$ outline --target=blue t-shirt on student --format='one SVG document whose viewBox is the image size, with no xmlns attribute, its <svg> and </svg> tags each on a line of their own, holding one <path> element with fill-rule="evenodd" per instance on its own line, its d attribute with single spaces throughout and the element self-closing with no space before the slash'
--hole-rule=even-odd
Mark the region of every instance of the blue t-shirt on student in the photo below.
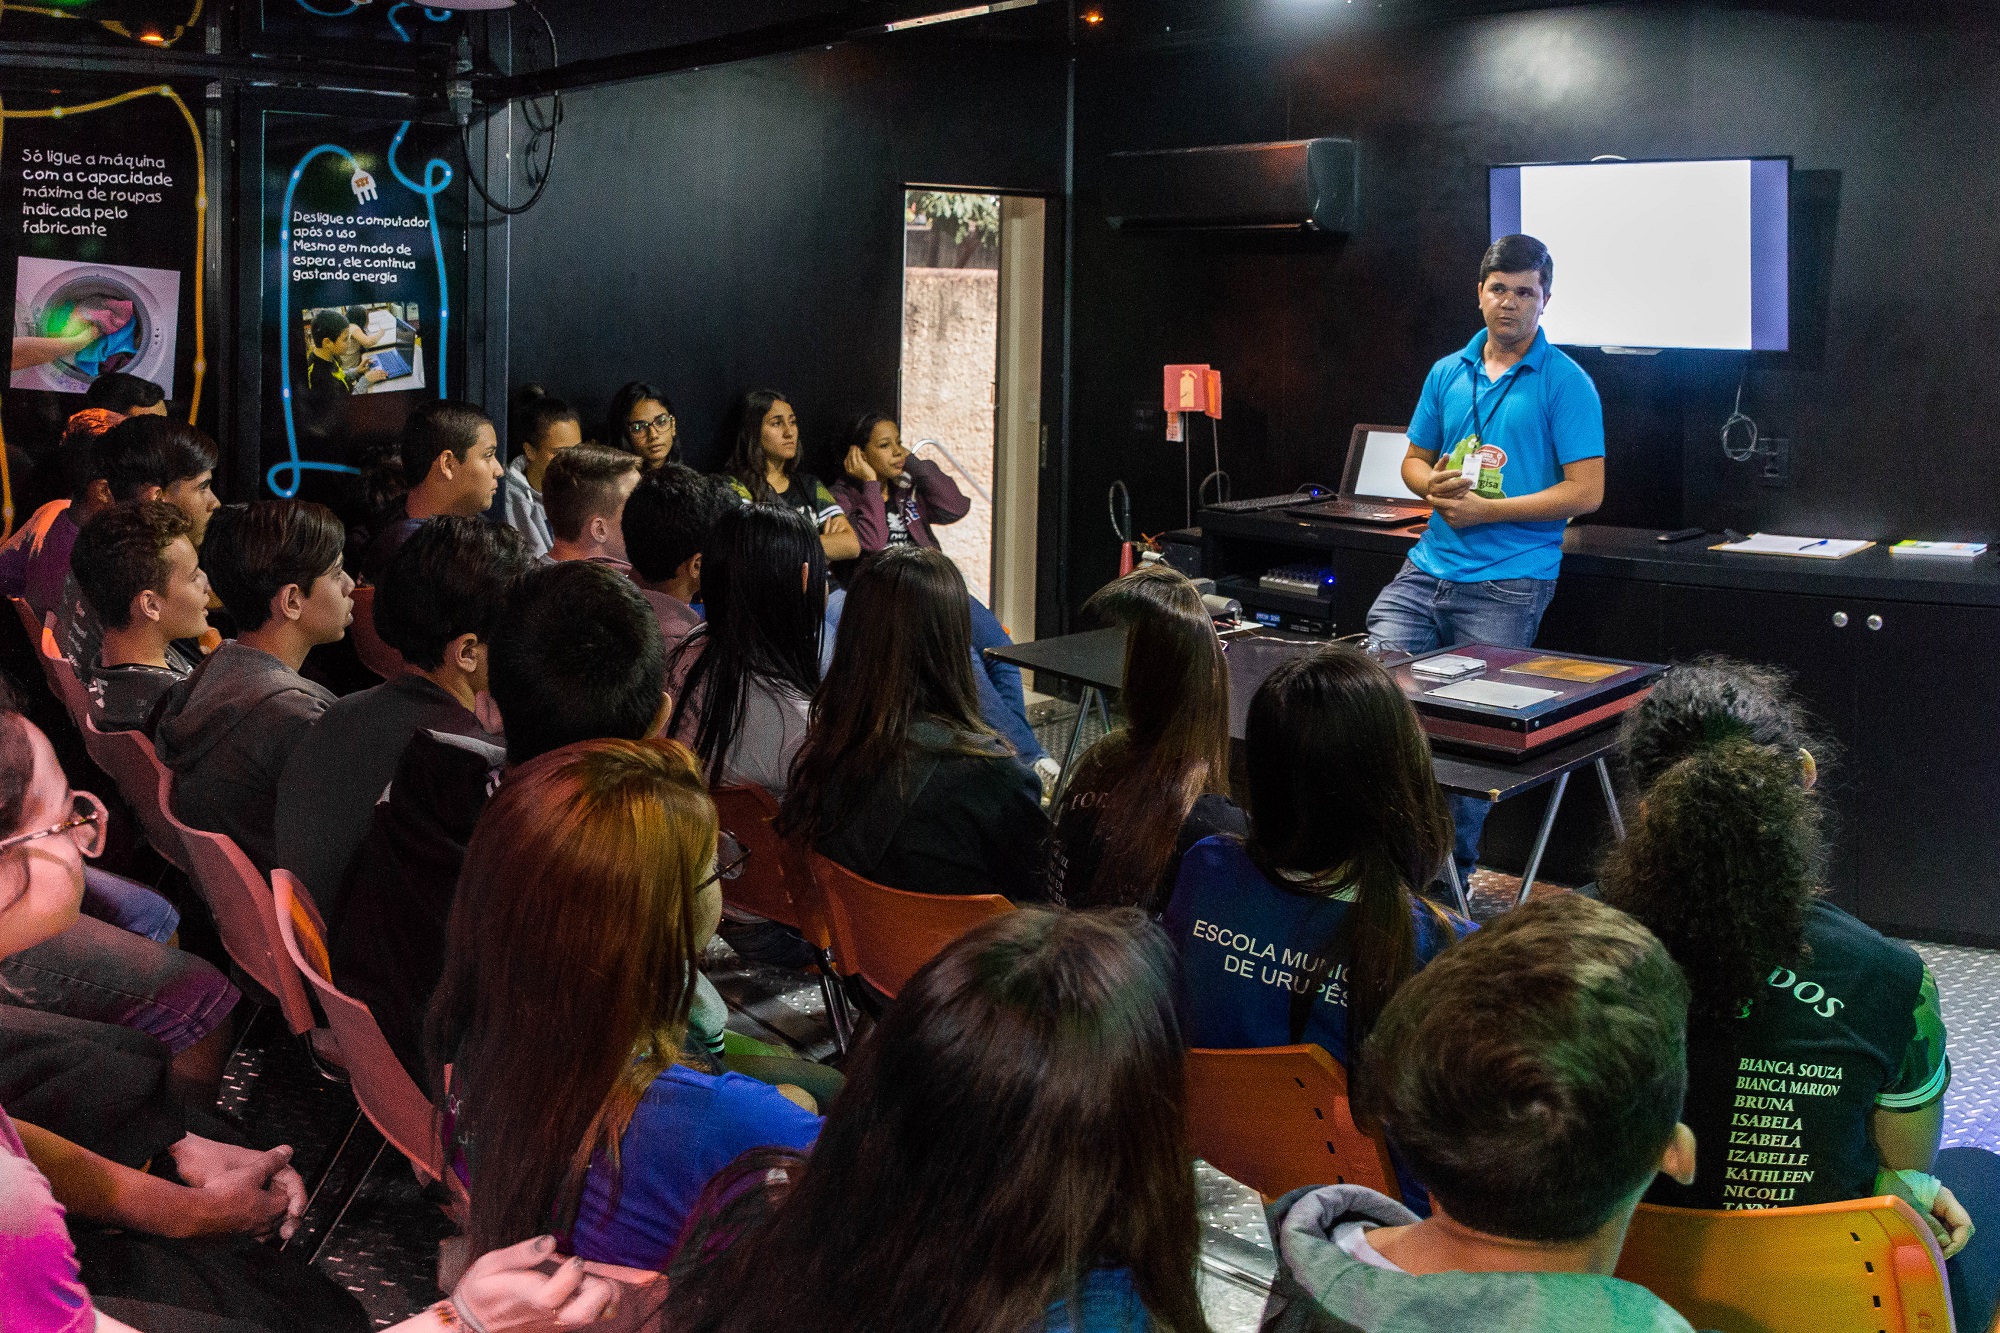
<svg viewBox="0 0 2000 1333">
<path fill-rule="evenodd" d="M 1526 356 L 1495 381 L 1488 380 L 1482 359 L 1488 333 L 1482 329 L 1464 348 L 1437 361 L 1427 376 L 1407 434 L 1412 445 L 1447 460 L 1459 441 L 1476 432 L 1482 441 L 1482 469 L 1496 469 L 1504 497 L 1520 497 L 1543 491 L 1563 480 L 1563 465 L 1605 455 L 1605 437 L 1600 397 L 1587 372 L 1539 331 Z M 1553 579 L 1558 576 L 1564 521 L 1492 523 L 1456 530 L 1435 513 L 1409 560 L 1424 573 L 1444 581 L 1466 583 L 1520 578 Z M 1484 482 L 1479 493 L 1493 495 Z"/>
<path fill-rule="evenodd" d="M 653 1271 L 665 1271 L 692 1207 L 708 1182 L 741 1153 L 760 1146 L 805 1150 L 817 1139 L 822 1118 L 797 1106 L 771 1086 L 731 1072 L 716 1076 L 677 1064 L 659 1075 L 643 1096 L 621 1140 L 616 1209 L 611 1211 L 614 1176 L 601 1152 L 587 1174 L 573 1234 L 573 1253 L 586 1259 Z"/>
<path fill-rule="evenodd" d="M 1200 841 L 1186 854 L 1163 922 L 1180 957 L 1177 1005 L 1186 1042 L 1190 1047 L 1234 1049 L 1279 1046 L 1301 1041 L 1319 1045 L 1344 1067 L 1348 1062 L 1345 960 L 1336 960 L 1330 973 L 1321 951 L 1345 919 L 1351 903 L 1328 894 L 1273 883 L 1254 865 L 1242 840 L 1216 835 Z M 1419 967 L 1474 926 L 1458 918 L 1445 919 L 1425 904 L 1414 905 Z M 1322 978 L 1302 1036 L 1291 1035 L 1293 991 L 1316 975 Z"/>
</svg>

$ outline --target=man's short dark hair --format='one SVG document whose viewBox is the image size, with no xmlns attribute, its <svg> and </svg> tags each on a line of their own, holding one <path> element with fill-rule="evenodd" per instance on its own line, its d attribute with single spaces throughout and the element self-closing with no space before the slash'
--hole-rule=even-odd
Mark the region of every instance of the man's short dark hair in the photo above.
<svg viewBox="0 0 2000 1333">
<path fill-rule="evenodd" d="M 311 346 L 315 349 L 328 340 L 339 338 L 353 322 L 342 308 L 325 308 L 315 312 L 309 325 Z"/>
<path fill-rule="evenodd" d="M 413 410 L 406 421 L 401 437 L 400 446 L 406 485 L 413 489 L 423 482 L 439 455 L 449 451 L 462 462 L 478 444 L 479 430 L 492 424 L 484 412 L 476 406 L 459 400 L 440 400 L 422 404 Z"/>
<path fill-rule="evenodd" d="M 62 469 L 70 484 L 72 504 L 82 505 L 88 502 L 90 485 L 105 476 L 102 451 L 103 438 L 126 418 L 122 414 L 103 408 L 85 408 L 71 415 L 66 424 L 59 448 Z"/>
<path fill-rule="evenodd" d="M 378 635 L 412 665 L 427 671 L 441 666 L 447 645 L 468 632 L 483 642 L 491 641 L 492 629 L 513 583 L 534 564 L 518 532 L 478 516 L 438 516 L 425 521 L 398 549 L 376 584 L 372 618 Z"/>
<path fill-rule="evenodd" d="M 215 443 L 193 425 L 153 414 L 127 417 L 99 440 L 96 446 L 101 474 L 105 477 L 114 502 L 134 499 L 147 486 L 167 487 L 214 469 L 220 453 Z"/>
<path fill-rule="evenodd" d="M 241 632 L 260 629 L 270 620 L 272 599 L 287 585 L 295 584 L 308 593 L 315 580 L 339 565 L 345 544 L 345 528 L 329 507 L 290 499 L 224 506 L 210 519 L 202 549 L 202 562 L 214 591 Z"/>
<path fill-rule="evenodd" d="M 673 577 L 679 568 L 703 549 L 722 511 L 736 502 L 718 481 L 679 464 L 670 464 L 643 479 L 626 504 L 622 522 L 628 557 L 639 577 L 653 583 Z"/>
<path fill-rule="evenodd" d="M 1591 899 L 1565 892 L 1529 902 L 1445 951 L 1404 984 L 1387 1005 L 1364 1049 L 1361 1112 L 1374 1116 L 1446 1213 L 1467 1226 L 1499 1237 L 1537 1243 L 1569 1242 L 1595 1232 L 1654 1176 L 1679 1118 L 1686 1089 L 1687 983 L 1661 943 L 1633 918 Z"/>
<path fill-rule="evenodd" d="M 171 571 L 165 553 L 174 540 L 184 538 L 192 542 L 193 525 L 179 508 L 158 500 L 118 503 L 100 512 L 82 526 L 71 555 L 71 568 L 82 592 L 106 628 L 125 629 L 131 624 L 131 603 L 143 591 L 163 592 Z"/>
<path fill-rule="evenodd" d="M 88 408 L 102 408 L 128 416 L 137 409 L 153 407 L 165 401 L 165 393 L 161 386 L 132 374 L 114 371 L 101 374 L 94 379 L 84 395 L 84 405 Z"/>
<path fill-rule="evenodd" d="M 537 568 L 517 582 L 495 626 L 489 650 L 489 689 L 506 725 L 508 763 L 517 764 L 575 741 L 604 738 L 641 739 L 648 734 L 661 706 L 666 677 L 664 640 L 656 617 L 632 580 L 605 566 L 586 562 L 566 562 Z"/>
<path fill-rule="evenodd" d="M 1516 273 L 1534 271 L 1540 275 L 1543 298 L 1547 298 L 1552 291 L 1553 261 L 1548 249 L 1536 238 L 1522 234 L 1513 234 L 1494 241 L 1485 252 L 1481 262 L 1479 283 L 1483 286 L 1491 273 Z"/>
<path fill-rule="evenodd" d="M 577 541 L 592 516 L 612 513 L 619 479 L 640 469 L 640 459 L 635 454 L 598 445 L 583 444 L 559 451 L 547 466 L 543 481 L 543 500 L 552 535 L 564 541 Z"/>
</svg>

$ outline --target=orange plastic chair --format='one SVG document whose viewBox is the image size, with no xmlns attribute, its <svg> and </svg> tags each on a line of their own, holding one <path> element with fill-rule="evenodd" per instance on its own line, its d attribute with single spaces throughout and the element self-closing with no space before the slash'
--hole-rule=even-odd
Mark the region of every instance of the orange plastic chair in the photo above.
<svg viewBox="0 0 2000 1333">
<path fill-rule="evenodd" d="M 291 873 L 279 868 L 272 876 L 277 926 L 290 962 L 316 992 L 360 1108 L 384 1137 L 409 1160 L 423 1182 L 445 1181 L 456 1203 L 464 1198 L 464 1189 L 455 1172 L 448 1170 L 439 1134 L 435 1107 L 396 1058 L 367 1005 L 345 994 L 333 985 L 323 923 L 311 898 Z"/>
<path fill-rule="evenodd" d="M 933 895 L 902 891 L 877 884 L 814 852 L 810 857 L 811 872 L 825 905 L 835 966 L 844 975 L 857 976 L 880 993 L 892 999 L 924 964 L 958 937 L 988 919 L 1015 910 L 1009 900 L 1000 895 Z"/>
<path fill-rule="evenodd" d="M 171 812 L 170 787 L 161 789 L 161 809 L 185 848 L 191 867 L 190 876 L 214 918 L 224 949 L 239 968 L 276 1000 L 290 1030 L 299 1036 L 312 1031 L 316 1024 L 304 981 L 289 957 L 281 935 L 272 888 L 242 850 L 229 837 L 188 826 Z"/>
<path fill-rule="evenodd" d="M 1252 1049 L 1189 1049 L 1185 1063 L 1189 1130 L 1193 1153 L 1225 1174 L 1273 1199 L 1304 1185 L 1357 1184 L 1397 1198 L 1400 1194 L 1385 1144 L 1357 1128 L 1351 1114 L 1345 1069 L 1317 1044 Z"/>
<path fill-rule="evenodd" d="M 396 679 L 411 669 L 398 651 L 384 642 L 376 632 L 373 615 L 373 605 L 376 589 L 371 585 L 359 585 L 353 589 L 353 619 L 349 628 L 359 658 L 368 669 L 386 680 Z"/>
<path fill-rule="evenodd" d="M 92 760 L 111 776 L 138 821 L 150 845 L 169 863 L 191 875 L 189 855 L 164 806 L 172 773 L 158 759 L 150 740 L 140 731 L 101 732 L 93 719 L 85 716 L 82 731 L 86 749 Z"/>
<path fill-rule="evenodd" d="M 1927 1225 L 1906 1202 L 1886 1197 L 1764 1210 L 1714 1211 L 1640 1205 L 1628 1230 L 1615 1276 L 1645 1286 L 1698 1328 L 1728 1333 L 1882 1333 L 1949 1333 L 1954 1325 L 1942 1256 Z"/>
</svg>

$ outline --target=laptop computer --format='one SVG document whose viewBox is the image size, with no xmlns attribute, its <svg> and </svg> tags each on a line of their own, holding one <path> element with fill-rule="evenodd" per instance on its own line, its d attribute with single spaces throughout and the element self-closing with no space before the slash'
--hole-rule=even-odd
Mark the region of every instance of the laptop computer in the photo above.
<svg viewBox="0 0 2000 1333">
<path fill-rule="evenodd" d="M 1287 512 L 1303 517 L 1392 526 L 1429 519 L 1432 509 L 1403 483 L 1400 468 L 1409 446 L 1406 427 L 1363 424 L 1354 426 L 1338 495 L 1332 500 L 1291 506 Z"/>
</svg>

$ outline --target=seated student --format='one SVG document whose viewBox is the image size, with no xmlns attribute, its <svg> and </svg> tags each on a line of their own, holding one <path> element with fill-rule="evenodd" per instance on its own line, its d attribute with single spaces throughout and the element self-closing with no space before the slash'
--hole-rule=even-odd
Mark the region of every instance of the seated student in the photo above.
<svg viewBox="0 0 2000 1333">
<path fill-rule="evenodd" d="M 819 541 L 808 524 L 787 510 L 735 507 L 718 516 L 703 557 L 706 621 L 683 639 L 669 659 L 668 676 L 674 707 L 666 732 L 695 751 L 712 786 L 756 784 L 782 798 L 792 762 L 806 736 L 809 704 L 818 681 L 818 641 L 825 590 L 825 560 Z"/>
<path fill-rule="evenodd" d="M 516 583 L 493 624 L 487 652 L 489 691 L 505 728 L 505 750 L 471 737 L 418 732 L 398 760 L 386 799 L 375 808 L 329 923 L 333 976 L 342 989 L 369 1004 L 386 1038 L 414 1077 L 424 1078 L 420 1046 L 422 1017 L 444 965 L 447 921 L 467 845 L 493 786 L 506 768 L 575 741 L 604 738 L 635 739 L 657 734 L 666 714 L 664 649 L 651 611 L 629 580 L 597 565 L 570 563 L 532 569 Z"/>
<path fill-rule="evenodd" d="M 671 1270 L 668 1326 L 691 1333 L 745 1333 L 792 1328 L 831 1333 L 986 1333 L 990 1330 L 1206 1330 L 1195 1278 L 1199 1261 L 1197 1203 L 1186 1146 L 1183 1052 L 1170 1003 L 1171 948 L 1138 911 L 1071 913 L 1024 910 L 985 923 L 951 944 L 916 974 L 852 1058 L 850 1081 L 809 1156 L 753 1153 L 712 1185 Z"/>
<path fill-rule="evenodd" d="M 208 629 L 209 582 L 199 565 L 190 523 L 181 511 L 164 502 L 139 500 L 115 505 L 94 517 L 83 529 L 72 552 L 72 573 L 101 627 L 102 645 L 87 675 L 95 724 L 103 731 L 141 731 L 160 697 L 198 665 L 176 642 L 197 639 Z"/>
<path fill-rule="evenodd" d="M 116 504 L 140 499 L 166 502 L 182 512 L 190 524 L 189 540 L 196 551 L 201 550 L 209 520 L 220 504 L 212 489 L 213 471 L 219 455 L 216 443 L 192 425 L 158 416 L 138 416 L 126 419 L 95 442 L 93 453 L 104 480 L 104 496 Z M 57 640 L 71 663 L 84 678 L 98 659 L 103 634 L 101 619 L 86 600 L 72 571 L 66 571 L 61 601 L 55 607 Z"/>
<path fill-rule="evenodd" d="M 702 623 L 703 615 L 695 606 L 702 601 L 702 553 L 722 513 L 734 507 L 721 484 L 686 467 L 670 465 L 648 475 L 627 500 L 621 522 L 633 577 L 657 615 L 670 650 Z"/>
<path fill-rule="evenodd" d="M 640 480 L 640 464 L 633 455 L 598 445 L 580 445 L 562 452 L 551 464 L 545 478 L 543 495 L 553 539 L 547 558 L 553 561 L 584 561 L 603 564 L 625 575 L 630 573 L 622 527 L 623 506 Z"/>
<path fill-rule="evenodd" d="M 100 408 L 122 416 L 155 415 L 167 415 L 166 393 L 158 384 L 128 373 L 114 371 L 98 374 L 84 393 L 84 408 Z"/>
<path fill-rule="evenodd" d="M 1042 849 L 1049 829 L 1038 778 L 979 717 L 973 683 L 966 587 L 955 565 L 940 552 L 911 546 L 888 551 L 864 563 L 851 582 L 831 669 L 812 702 L 810 730 L 792 765 L 779 826 L 803 834 L 820 853 L 879 884 L 931 894 L 998 893 L 1019 901 L 1043 897 Z"/>
<path fill-rule="evenodd" d="M 1451 826 L 1433 774 L 1430 749 L 1413 710 L 1389 674 L 1358 648 L 1337 644 L 1278 666 L 1252 698 L 1246 726 L 1248 837 L 1207 837 L 1185 854 L 1164 923 L 1182 958 L 1178 1001 L 1190 1046 L 1240 1048 L 1313 1042 L 1347 1066 L 1397 988 L 1472 926 L 1419 897 L 1450 851 Z"/>
<path fill-rule="evenodd" d="M 1176 883 L 1182 857 L 1195 843 L 1216 834 L 1244 835 L 1243 813 L 1227 798 L 1229 734 L 1229 675 L 1211 618 L 1191 580 L 1170 566 L 1154 564 L 1100 588 L 1085 605 L 1085 613 L 1120 624 L 1127 630 L 1121 695 L 1128 724 L 1095 744 L 1078 761 L 1055 812 L 1048 867 L 1048 897 L 1072 907 L 1136 905 L 1156 914 L 1163 911 Z"/>
<path fill-rule="evenodd" d="M 23 598 L 41 619 L 61 603 L 72 549 L 82 523 L 112 502 L 96 454 L 95 442 L 125 418 L 119 414 L 100 409 L 85 408 L 69 417 L 58 454 L 70 479 L 68 499 L 53 499 L 40 506 L 0 549 L 0 595 Z"/>
<path fill-rule="evenodd" d="M 739 499 L 750 504 L 787 506 L 804 513 L 820 534 L 828 562 L 855 559 L 862 552 L 849 521 L 828 489 L 814 474 L 798 469 L 800 447 L 797 419 L 786 396 L 766 389 L 748 392 L 738 405 L 735 441 L 726 466 L 726 477 Z"/>
<path fill-rule="evenodd" d="M 582 443 L 579 415 L 565 401 L 551 396 L 538 384 L 527 384 L 517 392 L 508 417 L 516 455 L 507 467 L 504 480 L 503 511 L 506 523 L 522 535 L 531 557 L 545 556 L 553 542 L 543 498 L 543 483 L 548 465 L 558 452 Z"/>
<path fill-rule="evenodd" d="M 2000 1162 L 1982 1148 L 1938 1150 L 1950 1070 L 1936 984 L 1927 966 L 1910 946 L 1887 938 L 1819 897 L 1828 848 L 1814 784 L 1821 747 L 1776 673 L 1713 659 L 1674 670 L 1628 718 L 1623 742 L 1630 772 L 1643 793 L 1628 817 L 1630 833 L 1609 855 L 1600 884 L 1605 898 L 1655 931 L 1683 970 L 1691 989 L 1687 1121 L 1702 1142 L 1716 1146 L 1691 1186 L 1656 1183 L 1647 1200 L 1682 1207 L 1725 1209 L 1792 1206 L 1896 1194 L 1930 1217 L 1949 1263 L 1954 1305 L 1962 1328 L 1985 1328 L 1991 1322 L 2000 1275 Z M 1770 1097 L 1750 1068 L 1786 1068 L 1789 1061 L 1831 1070 L 1823 1095 Z M 1718 1150 L 1739 1142 L 1784 1150 L 1783 1178 Z"/>
<path fill-rule="evenodd" d="M 892 546 L 915 545 L 937 548 L 939 544 L 930 528 L 958 522 L 970 511 L 971 501 L 936 463 L 910 454 L 902 445 L 897 421 L 884 413 L 862 415 L 852 429 L 844 462 L 845 476 L 834 481 L 831 494 L 849 518 L 863 554 L 871 554 Z"/>
<path fill-rule="evenodd" d="M 239 631 L 162 698 L 150 727 L 159 759 L 174 772 L 171 797 L 174 814 L 190 826 L 229 836 L 265 875 L 277 865 L 274 820 L 279 779 L 290 754 L 335 696 L 298 673 L 312 647 L 341 640 L 352 617 L 352 581 L 340 566 L 345 530 L 331 511 L 316 503 L 268 501 L 222 509 L 212 523 L 202 556 L 213 587 Z"/>
<path fill-rule="evenodd" d="M 1435 1212 L 1427 1220 L 1364 1186 L 1340 1185 L 1293 1191 L 1269 1210 L 1280 1270 L 1262 1323 L 1264 1333 L 1314 1333 L 1318 1330 L 1488 1329 L 1631 1333 L 1689 1333 L 1688 1322 L 1645 1288 L 1612 1277 L 1632 1213 L 1656 1174 L 1693 1179 L 1696 1139 L 1678 1120 L 1686 1079 L 1686 985 L 1657 939 L 1625 915 L 1582 896 L 1559 893 L 1514 909 L 1416 975 L 1387 1005 L 1363 1055 L 1363 1113 L 1375 1116 L 1430 1190 Z"/>
<path fill-rule="evenodd" d="M 805 1093 L 694 1067 L 681 1057 L 699 958 L 721 915 L 716 814 L 690 754 L 674 741 L 603 740 L 576 742 L 512 768 L 482 815 L 466 854 L 451 912 L 445 969 L 426 1024 L 434 1087 L 452 1066 L 448 1134 L 471 1187 L 470 1244 L 491 1249 L 556 1225 L 583 1259 L 662 1271 L 706 1181 L 744 1151 L 761 1146 L 809 1147 L 821 1126 Z"/>
<path fill-rule="evenodd" d="M 478 407 L 452 399 L 422 403 L 409 414 L 400 439 L 400 454 L 407 491 L 394 514 L 369 543 L 361 564 L 361 579 L 376 583 L 395 551 L 425 520 L 436 515 L 478 516 L 489 510 L 504 473 L 498 458 L 498 437 L 492 423 Z"/>
<path fill-rule="evenodd" d="M 477 517 L 439 516 L 426 521 L 398 551 L 381 577 L 373 607 L 377 632 L 413 669 L 393 679 L 333 702 L 291 753 L 279 781 L 275 821 L 277 863 L 295 874 L 331 920 L 350 860 L 406 746 L 417 732 L 471 737 L 493 746 L 504 744 L 488 700 L 485 721 L 478 714 L 487 685 L 492 627 L 514 582 L 533 565 L 517 532 Z"/>
<path fill-rule="evenodd" d="M 644 382 L 632 381 L 620 387 L 609 403 L 598 443 L 626 450 L 639 457 L 647 474 L 653 474 L 669 464 L 680 462 L 677 433 L 677 421 L 671 401 L 659 390 Z"/>
</svg>

